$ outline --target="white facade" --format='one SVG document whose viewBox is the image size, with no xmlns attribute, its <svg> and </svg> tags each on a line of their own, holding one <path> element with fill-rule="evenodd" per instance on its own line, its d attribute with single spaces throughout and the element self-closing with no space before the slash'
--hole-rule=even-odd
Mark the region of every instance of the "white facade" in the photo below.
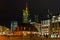
<svg viewBox="0 0 60 40">
<path fill-rule="evenodd" d="M 41 34 L 45 35 L 49 35 L 50 31 L 50 20 L 44 20 L 42 21 L 41 22 L 42 26 L 41 27 Z"/>
<path fill-rule="evenodd" d="M 55 33 L 54 38 L 59 38 L 60 36 L 60 30 L 59 32 L 60 28 L 60 15 L 56 15 L 58 16 L 53 16 L 52 19 L 52 31 L 54 35 Z"/>
<path fill-rule="evenodd" d="M 53 16 L 52 19 L 52 23 L 56 22 L 60 22 L 60 15 L 58 16 Z"/>
</svg>

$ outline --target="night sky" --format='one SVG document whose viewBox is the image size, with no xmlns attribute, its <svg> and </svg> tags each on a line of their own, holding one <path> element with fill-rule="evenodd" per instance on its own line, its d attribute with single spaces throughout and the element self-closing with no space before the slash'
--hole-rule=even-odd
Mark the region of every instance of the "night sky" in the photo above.
<svg viewBox="0 0 60 40">
<path fill-rule="evenodd" d="M 21 23 L 22 15 L 22 11 L 25 7 L 26 0 L 0 0 L 0 25 L 9 26 L 10 25 L 10 21 L 14 21 L 15 20 L 19 22 L 20 23 Z M 48 11 L 46 10 L 50 9 L 50 12 L 54 15 L 59 14 L 56 12 L 60 12 L 60 10 L 57 9 L 60 8 L 60 1 L 58 0 L 28 0 L 28 5 L 30 17 L 33 18 L 34 13 L 35 14 L 39 14 L 39 20 L 43 20 L 42 19 L 47 17 Z"/>
</svg>

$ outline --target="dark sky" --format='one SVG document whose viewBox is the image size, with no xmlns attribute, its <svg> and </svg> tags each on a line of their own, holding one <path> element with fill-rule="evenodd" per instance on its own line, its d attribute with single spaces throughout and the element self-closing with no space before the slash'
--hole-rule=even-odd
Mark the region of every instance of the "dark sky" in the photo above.
<svg viewBox="0 0 60 40">
<path fill-rule="evenodd" d="M 2 25 L 9 26 L 7 25 L 11 25 L 9 24 L 11 20 L 15 20 L 19 21 L 20 24 L 22 16 L 20 15 L 22 15 L 22 11 L 25 7 L 26 0 L 0 0 L 0 24 Z M 60 9 L 60 1 L 58 0 L 28 0 L 29 14 L 30 12 L 31 18 L 32 18 L 34 14 L 39 14 L 39 19 L 41 20 L 46 17 L 47 13 L 48 15 L 47 10 L 50 9 L 50 11 L 53 15 L 57 14 L 57 12 L 59 12 L 60 10 L 58 11 L 58 9 L 59 7 Z"/>
</svg>

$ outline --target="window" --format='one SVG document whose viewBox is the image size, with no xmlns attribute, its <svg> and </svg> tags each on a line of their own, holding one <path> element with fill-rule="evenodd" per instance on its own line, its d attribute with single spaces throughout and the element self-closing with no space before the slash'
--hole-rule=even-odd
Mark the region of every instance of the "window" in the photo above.
<svg viewBox="0 0 60 40">
<path fill-rule="evenodd" d="M 54 22 L 52 25 L 52 28 L 54 28 Z"/>
</svg>

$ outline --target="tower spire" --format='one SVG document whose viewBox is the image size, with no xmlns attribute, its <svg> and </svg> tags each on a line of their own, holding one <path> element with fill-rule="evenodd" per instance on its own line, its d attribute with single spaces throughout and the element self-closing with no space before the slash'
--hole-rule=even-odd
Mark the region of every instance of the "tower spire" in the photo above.
<svg viewBox="0 0 60 40">
<path fill-rule="evenodd" d="M 27 0 L 26 1 L 26 9 L 25 9 L 28 16 L 28 5 Z"/>
<path fill-rule="evenodd" d="M 26 10 L 28 10 L 27 0 L 26 3 Z"/>
</svg>

